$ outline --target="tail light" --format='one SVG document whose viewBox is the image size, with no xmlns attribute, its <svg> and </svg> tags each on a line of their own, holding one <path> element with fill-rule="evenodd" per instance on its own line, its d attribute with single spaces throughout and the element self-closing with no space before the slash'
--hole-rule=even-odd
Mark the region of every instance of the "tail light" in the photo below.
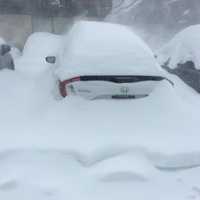
<svg viewBox="0 0 200 200">
<path fill-rule="evenodd" d="M 67 92 L 67 85 L 71 83 L 76 82 L 81 80 L 80 77 L 75 77 L 67 80 L 61 81 L 59 83 L 59 87 L 60 93 L 62 97 L 66 97 L 68 95 Z"/>
</svg>

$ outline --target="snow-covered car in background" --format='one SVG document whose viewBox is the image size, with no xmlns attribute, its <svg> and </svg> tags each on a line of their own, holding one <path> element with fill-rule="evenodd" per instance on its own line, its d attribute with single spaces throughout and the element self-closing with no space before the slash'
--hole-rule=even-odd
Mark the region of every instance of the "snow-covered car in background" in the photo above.
<svg viewBox="0 0 200 200">
<path fill-rule="evenodd" d="M 6 43 L 3 39 L 0 38 L 0 70 L 5 69 L 15 70 L 14 69 L 14 62 L 12 56 L 10 52 L 11 50 L 11 46 L 7 44 Z"/>
<path fill-rule="evenodd" d="M 43 72 L 48 69 L 49 69 L 49 64 L 45 63 L 44 57 L 53 54 L 57 55 L 62 43 L 62 36 L 45 32 L 38 32 L 30 35 L 25 44 L 22 54 L 22 55 L 18 60 L 17 58 L 15 63 L 16 65 L 16 69 L 21 71 L 25 71 L 32 74 L 39 74 Z"/>
<path fill-rule="evenodd" d="M 166 45 L 158 52 L 157 56 L 158 60 L 164 69 L 165 69 L 169 72 L 178 76 L 186 83 L 198 92 L 200 93 L 200 25 L 195 25 L 187 28 L 179 33 Z"/>
<path fill-rule="evenodd" d="M 56 73 L 58 81 L 60 94 L 63 98 L 69 95 L 79 95 L 88 99 L 116 98 L 117 99 L 138 98 L 148 96 L 159 82 L 165 79 L 164 73 L 157 63 L 151 51 L 142 40 L 126 27 L 107 23 L 82 21 L 76 23 L 66 37 L 62 53 L 57 58 L 53 55 L 45 58 L 48 63 L 56 63 L 57 68 Z"/>
</svg>

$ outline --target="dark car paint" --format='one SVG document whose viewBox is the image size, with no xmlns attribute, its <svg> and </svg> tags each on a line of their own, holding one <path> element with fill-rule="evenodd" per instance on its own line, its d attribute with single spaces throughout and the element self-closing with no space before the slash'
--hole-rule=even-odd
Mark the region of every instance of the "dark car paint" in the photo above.
<svg viewBox="0 0 200 200">
<path fill-rule="evenodd" d="M 14 64 L 13 58 L 12 57 L 10 53 L 8 52 L 4 54 L 5 53 L 1 53 L 4 52 L 4 45 L 0 45 L 0 70 L 4 69 L 8 69 L 13 70 L 15 69 Z"/>
</svg>

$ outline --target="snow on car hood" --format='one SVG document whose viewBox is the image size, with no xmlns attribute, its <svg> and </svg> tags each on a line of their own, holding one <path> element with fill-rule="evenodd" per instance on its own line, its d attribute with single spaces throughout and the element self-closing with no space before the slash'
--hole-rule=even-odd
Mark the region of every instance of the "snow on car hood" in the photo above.
<svg viewBox="0 0 200 200">
<path fill-rule="evenodd" d="M 170 60 L 169 68 L 176 68 L 178 63 L 184 63 L 187 61 L 192 61 L 195 63 L 195 67 L 200 70 L 200 50 L 199 52 L 200 46 L 200 25 L 195 25 L 187 28 L 179 33 L 166 45 L 158 52 L 158 59 L 160 63 L 161 64 L 162 64 L 168 60 Z"/>
<path fill-rule="evenodd" d="M 81 21 L 76 23 L 66 37 L 63 52 L 60 57 L 59 69 L 56 71 L 61 80 L 75 76 L 86 75 L 161 75 L 162 72 L 155 60 L 151 51 L 144 42 L 129 29 L 126 27 L 119 25 L 106 23 L 94 22 Z"/>
</svg>

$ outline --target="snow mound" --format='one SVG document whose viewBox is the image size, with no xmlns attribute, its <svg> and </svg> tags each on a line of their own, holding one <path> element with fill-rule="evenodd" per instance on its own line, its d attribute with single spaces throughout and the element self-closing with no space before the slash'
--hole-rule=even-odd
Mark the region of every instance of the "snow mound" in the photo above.
<svg viewBox="0 0 200 200">
<path fill-rule="evenodd" d="M 153 54 L 146 44 L 136 35 L 129 29 L 124 26 L 114 24 L 98 22 L 80 21 L 75 24 L 67 36 L 65 40 L 65 47 L 61 56 L 60 57 L 60 66 L 57 73 L 61 80 L 75 76 L 86 75 L 155 75 L 161 75 L 161 71 L 159 67 L 154 58 Z"/>
<path fill-rule="evenodd" d="M 176 35 L 173 39 L 158 52 L 158 59 L 161 64 L 165 63 L 166 61 L 170 60 L 169 68 L 173 68 L 173 69 L 177 67 L 177 64 L 182 64 L 188 61 L 193 61 L 197 69 L 200 69 L 200 50 L 199 52 L 200 46 L 200 25 L 195 25 L 187 28 L 181 32 Z"/>
<path fill-rule="evenodd" d="M 130 200 L 134 197 L 139 200 L 152 199 L 159 195 L 163 199 L 198 199 L 200 190 L 199 186 L 200 182 L 199 178 L 200 168 L 173 172 L 159 171 L 157 170 L 152 177 L 151 170 L 147 170 L 151 179 L 146 181 L 133 182 L 132 178 L 135 179 L 139 174 L 122 173 L 108 175 L 111 180 L 99 181 L 96 176 L 92 174 L 93 167 L 86 168 L 79 163 L 73 156 L 57 151 L 13 150 L 13 151 L 0 152 L 0 198 L 6 200 L 15 199 L 28 200 L 47 200 L 51 199 L 56 200 L 63 200 L 69 196 L 71 200 L 108 200 L 112 199 L 119 200 L 125 199 Z M 112 158 L 106 166 L 105 163 L 100 163 L 99 172 L 104 171 L 104 168 L 109 164 L 113 166 L 113 170 L 118 165 L 122 165 L 123 161 L 131 170 L 131 165 L 135 169 L 134 165 L 139 167 L 138 160 L 141 165 L 140 168 L 144 169 L 149 167 L 148 162 L 147 162 L 140 158 L 140 156 L 136 159 L 129 158 L 125 155 L 126 159 Z M 126 180 L 120 178 L 123 176 L 127 178 Z"/>
<path fill-rule="evenodd" d="M 130 153 L 121 154 L 114 156 L 113 156 L 98 163 L 91 169 L 93 175 L 94 173 L 98 180 L 99 179 L 104 182 L 123 181 L 144 182 L 148 181 L 150 179 L 157 173 L 155 169 L 149 160 L 141 153 L 132 152 Z"/>
<path fill-rule="evenodd" d="M 57 55 L 61 47 L 62 41 L 62 36 L 49 33 L 41 32 L 37 33 L 35 33 L 30 36 L 25 44 L 22 57 L 17 60 L 16 63 L 16 68 L 19 70 L 33 72 L 40 72 L 46 70 L 49 66 L 49 64 L 45 62 L 45 57 L 48 56 Z"/>
</svg>

